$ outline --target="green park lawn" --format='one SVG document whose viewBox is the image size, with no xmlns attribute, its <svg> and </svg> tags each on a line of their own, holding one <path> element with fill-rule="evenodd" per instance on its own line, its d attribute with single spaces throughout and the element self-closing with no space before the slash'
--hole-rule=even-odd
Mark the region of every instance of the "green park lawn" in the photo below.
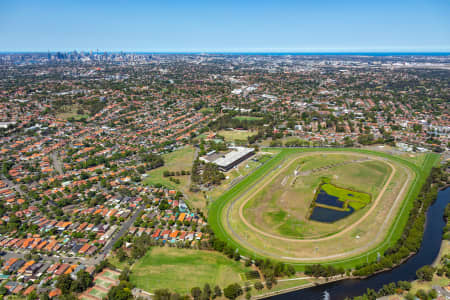
<svg viewBox="0 0 450 300">
<path fill-rule="evenodd" d="M 243 140 L 247 141 L 247 138 L 256 134 L 256 132 L 255 131 L 241 130 L 222 130 L 218 132 L 218 135 L 223 136 L 226 142 L 233 142 L 236 140 Z"/>
<path fill-rule="evenodd" d="M 144 181 L 145 184 L 152 185 L 160 184 L 168 188 L 178 190 L 187 196 L 187 201 L 192 207 L 199 208 L 203 208 L 205 204 L 204 200 L 189 191 L 190 183 L 190 175 L 178 176 L 174 176 L 174 178 L 179 179 L 181 183 L 177 184 L 169 180 L 171 177 L 163 177 L 164 171 L 169 171 L 173 172 L 182 171 L 191 171 L 194 158 L 195 158 L 195 149 L 191 146 L 187 146 L 177 150 L 163 155 L 164 162 L 164 166 L 152 170 L 148 172 L 148 176 Z"/>
<path fill-rule="evenodd" d="M 186 294 L 190 293 L 190 289 L 197 286 L 203 288 L 204 284 L 209 283 L 213 288 L 216 284 L 223 288 L 233 283 L 243 283 L 241 275 L 250 269 L 244 266 L 241 262 L 237 262 L 228 258 L 221 253 L 188 249 L 183 249 L 164 247 L 158 248 L 154 247 L 146 255 L 134 264 L 132 268 L 132 273 L 130 277 L 132 283 L 143 290 L 150 291 L 157 289 L 166 288 L 182 294 Z"/>
<path fill-rule="evenodd" d="M 263 117 L 247 116 L 237 116 L 233 118 L 241 121 L 247 120 L 245 121 L 255 121 L 263 119 L 261 118 Z"/>
</svg>

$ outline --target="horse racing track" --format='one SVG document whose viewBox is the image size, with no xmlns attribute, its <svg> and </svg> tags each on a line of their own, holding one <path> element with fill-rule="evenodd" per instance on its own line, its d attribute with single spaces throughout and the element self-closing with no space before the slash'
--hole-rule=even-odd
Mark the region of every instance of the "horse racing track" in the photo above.
<svg viewBox="0 0 450 300">
<path fill-rule="evenodd" d="M 378 252 L 382 251 L 394 243 L 400 236 L 413 200 L 438 157 L 428 153 L 421 164 L 416 164 L 403 158 L 379 152 L 356 149 L 280 149 L 263 149 L 273 153 L 273 158 L 228 191 L 211 205 L 209 215 L 209 222 L 218 236 L 235 248 L 243 255 L 254 257 L 268 257 L 294 264 L 300 269 L 306 264 L 317 263 L 333 264 L 337 266 L 353 266 L 370 258 L 375 258 Z"/>
</svg>

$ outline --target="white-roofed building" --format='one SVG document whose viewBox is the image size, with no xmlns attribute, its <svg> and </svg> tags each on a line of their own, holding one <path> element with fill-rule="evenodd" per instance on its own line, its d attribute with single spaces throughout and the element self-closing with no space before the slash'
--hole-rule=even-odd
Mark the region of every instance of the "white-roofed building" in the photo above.
<svg viewBox="0 0 450 300">
<path fill-rule="evenodd" d="M 200 157 L 200 160 L 213 163 L 217 165 L 221 171 L 228 171 L 237 165 L 251 156 L 255 153 L 255 148 L 239 147 L 230 147 L 230 151 L 226 153 L 222 154 L 214 153 Z"/>
</svg>

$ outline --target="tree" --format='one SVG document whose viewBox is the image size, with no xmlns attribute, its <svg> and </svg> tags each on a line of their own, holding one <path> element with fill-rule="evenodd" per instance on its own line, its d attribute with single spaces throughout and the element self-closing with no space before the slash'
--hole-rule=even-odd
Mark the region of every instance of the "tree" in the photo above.
<svg viewBox="0 0 450 300">
<path fill-rule="evenodd" d="M 42 293 L 39 297 L 40 300 L 49 300 L 50 299 L 47 293 Z"/>
<path fill-rule="evenodd" d="M 219 297 L 223 296 L 222 295 L 222 291 L 221 289 L 217 284 L 214 288 L 214 298 Z"/>
<path fill-rule="evenodd" d="M 401 281 L 397 282 L 398 289 L 399 288 L 405 291 L 409 291 L 411 288 L 411 283 L 407 281 Z"/>
<path fill-rule="evenodd" d="M 200 288 L 198 287 L 193 287 L 191 290 L 191 294 L 194 299 L 196 300 L 200 299 L 200 298 L 202 294 L 202 292 Z"/>
<path fill-rule="evenodd" d="M 75 295 L 70 293 L 71 294 L 62 295 L 57 298 L 60 300 L 76 300 L 78 299 Z"/>
<path fill-rule="evenodd" d="M 117 251 L 116 255 L 118 260 L 120 261 L 118 262 L 122 262 L 128 258 L 128 257 L 125 251 L 121 248 L 120 247 Z"/>
<path fill-rule="evenodd" d="M 260 290 L 261 290 L 265 287 L 264 286 L 260 281 L 257 281 L 254 285 L 255 289 Z"/>
<path fill-rule="evenodd" d="M 290 277 L 291 276 L 292 276 L 296 274 L 295 268 L 291 265 L 288 265 L 286 271 Z"/>
<path fill-rule="evenodd" d="M 234 255 L 234 260 L 239 261 L 241 257 L 239 253 L 240 252 L 235 252 Z"/>
<path fill-rule="evenodd" d="M 109 300 L 124 300 L 133 299 L 133 296 L 131 292 L 131 286 L 128 285 L 130 284 L 126 282 L 122 282 L 117 286 L 113 287 L 109 290 L 108 295 L 107 294 Z"/>
<path fill-rule="evenodd" d="M 419 289 L 416 293 L 416 297 L 420 299 L 427 300 L 428 300 L 428 296 L 426 292 L 422 289 Z"/>
<path fill-rule="evenodd" d="M 1 286 L 0 287 L 0 295 L 2 295 L 2 296 L 7 294 L 8 292 L 8 291 L 3 285 Z"/>
<path fill-rule="evenodd" d="M 225 297 L 231 300 L 233 300 L 242 295 L 243 293 L 242 287 L 237 283 L 227 286 L 223 291 Z"/>
<path fill-rule="evenodd" d="M 87 272 L 83 270 L 81 270 L 76 274 L 77 276 L 77 278 L 75 282 L 79 283 L 79 288 L 82 289 L 77 291 L 77 292 L 81 292 L 85 290 L 92 285 L 93 279 L 91 275 Z"/>
<path fill-rule="evenodd" d="M 154 293 L 153 300 L 171 300 L 171 294 L 168 289 L 158 289 L 154 291 Z"/>
<path fill-rule="evenodd" d="M 204 286 L 203 291 L 203 295 L 205 299 L 209 299 L 210 298 L 212 293 L 210 285 L 207 282 Z"/>
<path fill-rule="evenodd" d="M 38 296 L 35 290 L 33 290 L 29 295 L 28 293 L 27 300 L 34 300 L 38 299 Z"/>
<path fill-rule="evenodd" d="M 57 281 L 56 286 L 56 287 L 60 289 L 62 293 L 63 294 L 67 294 L 70 292 L 73 280 L 71 278 L 69 274 L 65 274 L 60 276 L 59 277 Z"/>
<path fill-rule="evenodd" d="M 436 299 L 438 296 L 438 294 L 436 290 L 435 289 L 431 289 L 428 294 L 429 298 L 432 299 Z"/>
<path fill-rule="evenodd" d="M 121 273 L 119 277 L 119 280 L 122 281 L 129 281 L 129 277 L 130 271 L 129 267 L 125 267 Z"/>
<path fill-rule="evenodd" d="M 416 276 L 417 276 L 419 280 L 426 281 L 430 281 L 433 279 L 433 275 L 435 271 L 436 270 L 432 267 L 427 265 L 422 267 L 416 271 Z"/>
<path fill-rule="evenodd" d="M 415 300 L 416 299 L 414 295 L 410 293 L 408 293 L 405 297 L 406 300 Z"/>
</svg>

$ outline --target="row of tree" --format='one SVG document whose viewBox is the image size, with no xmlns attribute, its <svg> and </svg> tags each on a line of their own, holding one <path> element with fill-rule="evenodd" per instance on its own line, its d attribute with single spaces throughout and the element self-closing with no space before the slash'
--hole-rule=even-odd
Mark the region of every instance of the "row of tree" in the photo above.
<svg viewBox="0 0 450 300">
<path fill-rule="evenodd" d="M 407 281 L 400 281 L 396 283 L 394 282 L 389 284 L 383 285 L 383 287 L 377 291 L 376 291 L 372 289 L 367 289 L 366 293 L 363 295 L 356 297 L 353 298 L 353 300 L 375 300 L 382 297 L 396 294 L 400 294 L 411 289 L 411 283 Z M 346 298 L 346 300 L 348 300 L 351 298 Z"/>
<path fill-rule="evenodd" d="M 331 277 L 333 276 L 345 274 L 345 269 L 341 268 L 336 268 L 330 265 L 331 266 L 324 266 L 319 264 L 315 264 L 313 265 L 309 265 L 305 267 L 305 274 L 310 276 L 317 277 Z"/>
<path fill-rule="evenodd" d="M 202 185 L 209 185 L 211 184 L 216 185 L 220 184 L 221 181 L 225 179 L 224 174 L 218 169 L 217 165 L 211 163 L 207 163 L 203 162 L 198 159 L 197 158 L 194 162 L 192 167 L 191 178 L 193 184 Z"/>
<path fill-rule="evenodd" d="M 186 170 L 178 171 L 171 171 L 167 170 L 163 172 L 163 176 L 165 177 L 180 176 L 190 175 L 190 171 L 188 170 L 184 171 Z"/>
<path fill-rule="evenodd" d="M 439 182 L 440 178 L 440 170 L 437 168 L 433 168 L 429 177 L 427 178 L 413 204 L 413 207 L 410 212 L 409 217 L 402 236 L 396 243 L 396 244 L 386 250 L 383 257 L 381 257 L 377 263 L 367 263 L 356 267 L 356 271 L 353 271 L 353 275 L 358 276 L 368 276 L 385 269 L 387 269 L 399 264 L 405 259 L 413 253 L 417 252 L 421 244 L 424 230 L 425 220 L 425 214 L 428 208 L 436 198 L 437 194 L 437 187 L 435 184 Z"/>
<path fill-rule="evenodd" d="M 149 169 L 152 169 L 160 167 L 164 165 L 164 161 L 162 157 L 159 155 L 151 153 L 141 153 L 141 160 L 146 163 Z"/>
<path fill-rule="evenodd" d="M 120 282 L 118 286 L 113 286 L 108 292 L 107 296 L 108 300 L 128 300 L 133 299 L 132 289 L 134 288 L 133 284 L 129 281 L 129 277 L 130 271 L 127 267 L 121 273 L 119 277 Z"/>
</svg>

